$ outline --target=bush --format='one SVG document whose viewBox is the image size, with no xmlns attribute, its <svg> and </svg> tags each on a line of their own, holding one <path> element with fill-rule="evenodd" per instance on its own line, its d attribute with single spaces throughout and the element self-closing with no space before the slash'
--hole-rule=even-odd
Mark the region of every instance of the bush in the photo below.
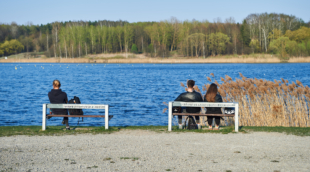
<svg viewBox="0 0 310 172">
<path fill-rule="evenodd" d="M 136 45 L 137 44 L 133 44 L 131 48 L 131 52 L 137 54 L 138 53 L 138 49 Z"/>
<path fill-rule="evenodd" d="M 6 55 L 10 55 L 12 54 L 21 52 L 24 48 L 24 47 L 18 40 L 14 39 L 13 39 L 9 41 L 5 41 L 2 45 L 1 43 L 0 50 L 0 55 L 2 51 L 2 54 Z"/>
</svg>

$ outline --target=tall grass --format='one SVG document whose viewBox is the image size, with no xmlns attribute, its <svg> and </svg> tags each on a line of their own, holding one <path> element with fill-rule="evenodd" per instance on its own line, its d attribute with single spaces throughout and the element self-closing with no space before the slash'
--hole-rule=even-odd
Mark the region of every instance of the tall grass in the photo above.
<svg viewBox="0 0 310 172">
<path fill-rule="evenodd" d="M 220 83 L 216 80 L 213 73 L 210 73 L 211 77 L 206 77 L 209 83 L 202 86 L 202 91 L 196 86 L 193 88 L 203 96 L 208 89 L 211 83 L 214 83 L 218 85 L 218 92 L 222 97 L 224 102 L 239 102 L 239 125 L 244 126 L 274 126 L 297 127 L 309 127 L 310 125 L 309 116 L 310 112 L 309 108 L 310 106 L 309 102 L 310 98 L 310 89 L 308 86 L 304 86 L 300 81 L 296 80 L 296 82 L 289 83 L 289 81 L 282 78 L 279 80 L 270 81 L 254 78 L 248 78 L 239 73 L 241 79 L 236 78 L 235 81 L 226 74 L 225 78 L 221 77 Z M 234 119 L 230 118 L 225 118 L 225 121 L 221 121 L 221 125 L 233 124 Z M 201 117 L 201 121 L 205 121 L 206 117 Z M 183 83 L 181 83 L 181 87 L 185 87 Z"/>
<path fill-rule="evenodd" d="M 308 86 L 304 86 L 300 81 L 290 83 L 282 78 L 281 80 L 268 81 L 266 80 L 254 78 L 248 78 L 239 73 L 241 79 L 236 78 L 235 81 L 227 75 L 223 79 L 221 76 L 221 84 L 216 80 L 213 73 L 211 73 L 211 77 L 206 77 L 211 84 L 213 82 L 217 84 L 219 89 L 219 93 L 222 97 L 224 102 L 239 102 L 239 124 L 242 126 L 274 126 L 297 127 L 310 127 L 309 116 L 309 111 L 310 89 Z M 201 90 L 205 91 L 209 88 L 210 84 L 205 84 Z M 195 90 L 201 93 L 198 87 L 195 87 Z"/>
</svg>

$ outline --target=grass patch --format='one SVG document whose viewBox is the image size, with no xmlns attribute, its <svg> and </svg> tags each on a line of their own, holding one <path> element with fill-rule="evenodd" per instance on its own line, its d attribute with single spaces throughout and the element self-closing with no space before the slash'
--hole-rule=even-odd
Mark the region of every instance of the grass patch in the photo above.
<svg viewBox="0 0 310 172">
<path fill-rule="evenodd" d="M 37 136 L 61 136 L 65 135 L 88 134 L 110 134 L 114 132 L 117 132 L 121 130 L 143 130 L 152 131 L 160 133 L 171 133 L 167 131 L 168 126 L 139 126 L 111 127 L 107 130 L 105 130 L 105 127 L 82 127 L 78 126 L 79 130 L 74 130 L 77 127 L 71 126 L 71 130 L 63 130 L 66 128 L 63 126 L 51 126 L 47 127 L 46 131 L 42 131 L 42 126 L 0 126 L 0 137 L 20 135 Z M 243 133 L 252 132 L 276 132 L 283 133 L 300 136 L 310 136 L 310 127 L 255 127 L 247 126 L 245 127 L 239 127 L 239 132 Z M 214 133 L 223 134 L 234 133 L 234 126 L 221 127 L 221 130 L 193 130 L 179 129 L 178 126 L 172 126 L 172 133 L 181 133 L 189 132 L 198 133 Z"/>
<path fill-rule="evenodd" d="M 63 126 L 51 126 L 47 127 L 45 131 L 42 131 L 42 127 L 40 126 L 1 126 L 0 129 L 0 137 L 11 136 L 18 135 L 39 136 L 60 136 L 67 135 L 84 134 L 88 133 L 95 134 L 109 134 L 119 130 L 118 129 L 117 127 L 111 127 L 107 130 L 105 130 L 105 127 L 78 127 L 81 128 L 89 128 L 92 130 L 73 130 L 77 127 L 71 127 L 71 130 L 63 130 L 66 128 Z"/>
<path fill-rule="evenodd" d="M 139 160 L 139 158 L 137 157 L 120 157 L 121 160 L 125 160 L 130 159 L 133 161 Z"/>
<path fill-rule="evenodd" d="M 219 133 L 226 134 L 234 132 L 234 126 L 223 127 L 222 126 L 220 130 L 195 130 L 179 129 L 178 126 L 173 126 L 172 128 L 172 132 L 176 132 L 178 133 L 183 132 L 187 132 L 204 133 Z M 127 127 L 119 127 L 120 130 L 124 129 L 135 130 L 145 130 L 159 132 L 168 132 L 167 126 L 129 126 Z"/>
<path fill-rule="evenodd" d="M 74 129 L 78 127 L 71 126 L 71 130 L 65 130 L 65 126 L 51 126 L 47 127 L 45 131 L 42 131 L 42 127 L 40 126 L 0 126 L 0 137 L 20 135 L 37 136 L 59 136 L 68 135 L 85 134 L 89 133 L 90 134 L 109 134 L 122 130 L 144 130 L 157 132 L 162 133 L 162 132 L 171 133 L 166 129 L 169 127 L 165 126 L 137 126 L 117 127 L 111 127 L 110 126 L 108 130 L 105 130 L 105 127 L 81 127 L 79 126 L 77 130 Z M 173 128 L 172 132 L 177 133 L 184 132 L 207 133 L 219 133 L 226 134 L 234 132 L 234 130 L 233 126 L 228 127 L 224 127 L 223 126 L 221 130 L 184 130 L 178 129 L 178 126 L 173 126 Z"/>
<path fill-rule="evenodd" d="M 120 157 L 120 159 L 124 159 L 124 160 L 128 159 L 132 159 L 129 157 Z"/>
<path fill-rule="evenodd" d="M 245 126 L 247 127 L 242 127 L 241 126 L 242 130 L 246 131 L 259 132 L 275 132 L 288 134 L 292 135 L 301 136 L 310 136 L 310 127 L 259 127 Z"/>
</svg>

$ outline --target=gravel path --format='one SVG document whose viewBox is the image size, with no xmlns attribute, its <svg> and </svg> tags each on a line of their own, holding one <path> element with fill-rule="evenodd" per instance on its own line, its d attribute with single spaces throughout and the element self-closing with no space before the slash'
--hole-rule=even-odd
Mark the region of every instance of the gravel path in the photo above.
<svg viewBox="0 0 310 172">
<path fill-rule="evenodd" d="M 140 130 L 122 130 L 122 131 L 110 134 L 102 134 L 94 135 L 90 134 L 78 135 L 56 136 L 24 136 L 0 137 L 0 171 L 92 171 L 201 171 L 276 171 L 310 171 L 310 137 L 304 137 L 289 135 L 279 133 L 221 134 L 203 133 L 158 133 L 150 131 Z"/>
</svg>

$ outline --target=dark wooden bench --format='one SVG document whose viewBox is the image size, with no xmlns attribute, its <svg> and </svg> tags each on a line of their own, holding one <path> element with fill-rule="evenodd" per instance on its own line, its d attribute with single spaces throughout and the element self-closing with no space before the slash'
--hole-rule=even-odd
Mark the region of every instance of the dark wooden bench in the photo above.
<svg viewBox="0 0 310 172">
<path fill-rule="evenodd" d="M 46 118 L 49 117 L 81 117 L 86 118 L 90 117 L 101 118 L 105 118 L 105 129 L 108 129 L 109 127 L 109 121 L 112 117 L 113 119 L 113 115 L 109 115 L 109 105 L 99 104 L 43 104 L 42 121 L 42 129 L 43 131 L 46 130 Z M 47 114 L 46 112 L 47 108 L 66 109 L 105 109 L 105 115 L 55 115 Z"/>
<path fill-rule="evenodd" d="M 235 117 L 235 130 L 237 133 L 239 128 L 238 117 L 238 103 L 232 102 L 217 103 L 201 102 L 185 102 L 175 101 L 173 102 L 169 102 L 168 113 L 168 131 L 171 131 L 172 129 L 172 120 L 173 116 L 179 116 L 177 115 L 188 116 L 209 116 L 228 117 Z M 235 109 L 235 113 L 233 114 L 209 114 L 191 113 L 173 113 L 171 108 L 176 106 L 181 107 L 220 107 L 218 108 L 227 107 L 234 107 Z"/>
</svg>

